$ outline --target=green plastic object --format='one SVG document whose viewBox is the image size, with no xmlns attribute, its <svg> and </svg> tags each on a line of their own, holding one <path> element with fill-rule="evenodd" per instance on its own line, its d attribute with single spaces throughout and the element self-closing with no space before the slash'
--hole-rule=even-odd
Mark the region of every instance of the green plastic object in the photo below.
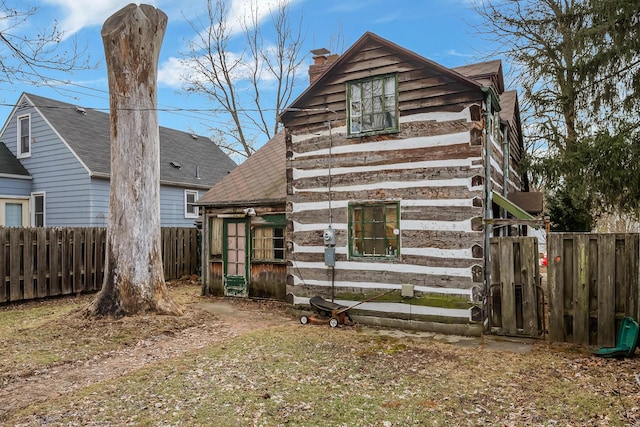
<svg viewBox="0 0 640 427">
<path fill-rule="evenodd" d="M 621 324 L 616 345 L 616 347 L 602 348 L 594 353 L 597 356 L 610 358 L 619 357 L 631 357 L 634 353 L 638 343 L 639 325 L 632 317 L 625 317 Z"/>
</svg>

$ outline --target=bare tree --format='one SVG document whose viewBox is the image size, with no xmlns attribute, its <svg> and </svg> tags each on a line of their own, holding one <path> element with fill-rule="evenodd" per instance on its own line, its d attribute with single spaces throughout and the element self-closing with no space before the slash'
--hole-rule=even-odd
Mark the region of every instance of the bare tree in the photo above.
<svg viewBox="0 0 640 427">
<path fill-rule="evenodd" d="M 207 95 L 217 107 L 215 113 L 228 117 L 228 124 L 225 128 L 215 130 L 223 136 L 223 141 L 216 141 L 228 153 L 249 157 L 255 150 L 255 142 L 261 136 L 271 139 L 280 129 L 277 117 L 291 100 L 298 71 L 304 59 L 300 52 L 304 40 L 301 30 L 302 25 L 291 26 L 287 2 L 281 0 L 275 9 L 270 11 L 271 21 L 275 34 L 275 40 L 271 43 L 267 41 L 261 28 L 258 1 L 252 1 L 247 14 L 237 22 L 232 22 L 229 0 L 207 0 L 207 20 L 189 21 L 197 36 L 190 44 L 182 63 L 193 71 L 184 78 L 187 91 Z M 244 37 L 244 49 L 234 53 L 229 45 L 235 28 L 240 28 L 239 34 Z"/>
<path fill-rule="evenodd" d="M 0 0 L 0 80 L 11 83 L 15 81 L 25 81 L 37 84 L 46 84 L 48 79 L 43 73 L 47 71 L 62 71 L 67 72 L 75 70 L 93 68 L 89 58 L 84 49 L 80 50 L 74 40 L 71 44 L 72 49 L 64 51 L 59 51 L 59 46 L 63 38 L 63 33 L 59 31 L 55 20 L 49 28 L 39 29 L 36 34 L 25 35 L 21 33 L 21 27 L 29 22 L 38 12 L 37 8 L 23 5 L 21 9 L 3 0 Z"/>
<path fill-rule="evenodd" d="M 169 297 L 164 279 L 160 240 L 160 195 L 159 134 L 157 110 L 157 70 L 158 58 L 167 23 L 167 15 L 151 6 L 130 4 L 107 19 L 102 28 L 102 34 L 107 64 L 110 100 L 111 166 L 110 192 L 105 275 L 101 291 L 87 309 L 88 314 L 100 316 L 111 315 L 116 317 L 150 311 L 165 314 L 181 314 L 183 310 Z"/>
</svg>

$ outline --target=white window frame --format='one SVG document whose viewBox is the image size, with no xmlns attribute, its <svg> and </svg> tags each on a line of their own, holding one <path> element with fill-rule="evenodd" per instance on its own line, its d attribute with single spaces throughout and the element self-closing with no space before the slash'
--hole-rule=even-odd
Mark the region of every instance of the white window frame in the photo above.
<svg viewBox="0 0 640 427">
<path fill-rule="evenodd" d="M 29 114 L 17 116 L 17 145 L 16 150 L 17 154 L 17 158 L 26 158 L 31 156 L 32 149 L 31 144 L 32 139 L 31 134 L 31 115 Z M 28 123 L 28 151 L 23 151 L 22 142 L 22 121 L 27 119 Z"/>
<path fill-rule="evenodd" d="M 184 190 L 184 218 L 199 218 L 199 208 L 196 206 L 194 206 L 195 213 L 189 211 L 189 205 L 194 205 L 199 197 L 197 190 Z M 193 202 L 191 203 L 188 202 L 188 198 L 189 194 L 194 196 Z"/>
<path fill-rule="evenodd" d="M 42 223 L 41 227 L 46 227 L 46 192 L 32 192 L 31 195 L 31 226 L 36 228 L 36 205 L 37 207 L 36 201 L 36 197 L 42 197 Z"/>
</svg>

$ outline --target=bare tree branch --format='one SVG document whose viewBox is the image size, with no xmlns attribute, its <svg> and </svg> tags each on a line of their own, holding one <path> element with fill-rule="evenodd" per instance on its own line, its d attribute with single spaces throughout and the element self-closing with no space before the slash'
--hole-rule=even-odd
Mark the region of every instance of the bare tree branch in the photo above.
<svg viewBox="0 0 640 427">
<path fill-rule="evenodd" d="M 275 34 L 273 42 L 266 39 L 262 26 L 259 1 L 255 0 L 249 4 L 248 14 L 238 23 L 232 23 L 228 0 L 207 0 L 207 20 L 188 21 L 196 35 L 184 55 L 183 64 L 194 71 L 185 77 L 185 87 L 188 92 L 204 94 L 217 106 L 215 111 L 230 118 L 228 128 L 215 130 L 216 135 L 226 139 L 217 143 L 229 153 L 239 153 L 244 157 L 250 156 L 255 150 L 256 141 L 271 138 L 281 129 L 277 119 L 280 112 L 291 100 L 299 69 L 304 59 L 301 51 L 304 38 L 301 30 L 302 22 L 295 26 L 290 25 L 288 3 L 283 0 L 270 12 L 272 29 Z M 237 36 L 232 30 L 233 24 L 238 24 L 241 29 L 239 36 L 244 38 L 244 47 L 237 52 L 233 52 L 230 46 L 231 39 Z"/>
</svg>

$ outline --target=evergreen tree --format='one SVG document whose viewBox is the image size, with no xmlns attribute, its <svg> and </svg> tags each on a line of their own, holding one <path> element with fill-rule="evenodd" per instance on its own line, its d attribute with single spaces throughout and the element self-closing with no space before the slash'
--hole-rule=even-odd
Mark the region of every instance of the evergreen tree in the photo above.
<svg viewBox="0 0 640 427">
<path fill-rule="evenodd" d="M 547 147 L 544 154 L 529 158 L 529 173 L 538 175 L 533 181 L 542 182 L 551 196 L 548 200 L 550 205 L 565 206 L 564 213 L 581 209 L 586 211 L 573 215 L 580 218 L 608 211 L 626 212 L 635 215 L 640 211 L 640 183 L 637 177 L 640 160 L 638 142 L 640 118 L 639 114 L 640 66 L 638 51 L 640 44 L 640 4 L 624 0 L 541 0 L 536 2 L 517 0 L 508 2 L 486 1 L 476 9 L 485 19 L 480 31 L 488 35 L 503 48 L 498 52 L 508 56 L 516 72 L 516 83 L 522 89 L 526 136 L 529 146 L 543 144 Z M 590 221 L 581 220 L 576 222 L 586 226 Z"/>
</svg>

